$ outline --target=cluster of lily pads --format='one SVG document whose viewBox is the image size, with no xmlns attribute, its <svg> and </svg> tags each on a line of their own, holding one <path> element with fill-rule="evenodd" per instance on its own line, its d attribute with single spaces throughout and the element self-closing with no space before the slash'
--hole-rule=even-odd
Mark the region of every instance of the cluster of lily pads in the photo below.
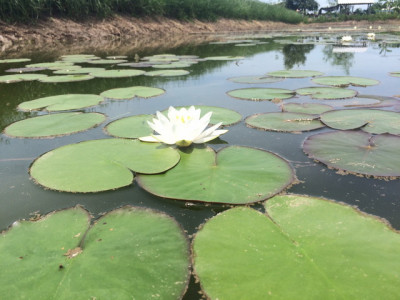
<svg viewBox="0 0 400 300">
<path fill-rule="evenodd" d="M 141 58 L 137 57 L 135 62 L 128 62 L 125 56 L 110 56 L 103 59 L 97 56 L 89 54 L 78 54 L 76 55 L 68 55 L 62 56 L 60 60 L 53 62 L 49 62 L 29 64 L 22 68 L 12 68 L 5 71 L 16 74 L 0 76 L 0 83 L 8 83 L 37 80 L 41 82 L 52 83 L 73 82 L 78 81 L 89 80 L 95 78 L 113 78 L 132 77 L 141 75 L 150 76 L 181 76 L 191 73 L 183 68 L 188 68 L 192 65 L 202 61 L 213 60 L 232 60 L 243 59 L 243 57 L 217 56 L 203 58 L 193 55 L 185 55 L 179 56 L 171 54 L 161 54 Z M 31 59 L 23 58 L 18 59 L 6 59 L 0 60 L 0 64 L 5 63 L 16 63 L 29 62 Z M 157 70 L 147 71 L 134 69 L 120 68 L 114 68 L 115 66 L 119 67 L 142 68 L 153 68 Z M 45 70 L 54 72 L 52 76 L 35 72 L 45 71 Z M 107 69 L 97 66 L 111 66 L 111 69 Z M 79 64 L 90 65 L 85 67 L 80 66 Z"/>
<path fill-rule="evenodd" d="M 45 215 L 37 220 L 17 222 L 2 234 L 0 242 L 0 268 L 8 271 L 0 286 L 0 295 L 21 299 L 95 299 L 110 298 L 125 299 L 181 299 L 188 286 L 191 270 L 200 282 L 203 293 L 211 299 L 263 299 L 269 296 L 283 298 L 395 298 L 400 296 L 398 288 L 400 268 L 399 254 L 400 236 L 384 223 L 351 207 L 323 199 L 291 194 L 277 195 L 295 182 L 296 176 L 291 164 L 276 154 L 263 150 L 240 146 L 228 146 L 217 152 L 205 144 L 182 148 L 158 143 L 141 142 L 139 138 L 153 135 L 154 115 L 134 115 L 108 123 L 103 131 L 114 138 L 92 140 L 60 147 L 43 154 L 33 162 L 29 171 L 35 181 L 46 188 L 66 192 L 82 193 L 112 190 L 131 185 L 134 179 L 141 188 L 159 197 L 209 203 L 250 204 L 268 199 L 263 205 L 264 213 L 245 206 L 231 208 L 205 222 L 191 240 L 175 220 L 163 213 L 129 206 L 114 210 L 95 220 L 80 206 Z M 352 109 L 338 109 L 326 104 L 282 102 L 297 95 L 319 99 L 354 98 L 358 92 L 341 87 L 351 85 L 364 86 L 378 84 L 376 80 L 349 76 L 325 76 L 321 73 L 307 70 L 293 71 L 284 70 L 257 76 L 229 78 L 238 83 L 272 83 L 288 78 L 313 77 L 312 82 L 326 86 L 303 88 L 295 91 L 272 88 L 245 88 L 227 92 L 234 98 L 259 101 L 273 100 L 282 105 L 282 112 L 260 114 L 247 117 L 245 121 L 248 126 L 266 130 L 294 132 L 313 130 L 328 127 L 335 130 L 310 136 L 304 141 L 303 149 L 310 157 L 335 168 L 353 173 L 381 177 L 400 177 L 400 118 L 397 112 L 377 109 L 369 103 L 367 107 Z M 159 97 L 166 91 L 158 88 L 134 86 L 103 91 L 100 95 L 74 94 L 45 97 L 21 103 L 17 109 L 24 111 L 46 111 L 51 113 L 16 122 L 4 128 L 5 135 L 22 138 L 45 138 L 75 133 L 100 125 L 107 117 L 99 113 L 65 112 L 97 105 L 104 101 Z M 199 59 L 192 56 L 161 55 L 143 58 L 140 62 L 128 63 L 121 57 L 100 58 L 85 56 L 63 56 L 61 65 L 67 63 L 67 72 L 74 72 L 69 63 L 118 64 L 134 67 L 174 68 L 184 68 Z M 242 121 L 242 116 L 236 112 L 222 107 L 196 106 L 202 117 L 212 112 L 210 123 L 227 127 Z M 92 70 L 87 73 L 78 73 L 59 76 L 106 76 L 119 70 Z M 238 57 L 211 57 L 207 60 L 234 59 Z M 26 68 L 51 68 L 36 63 Z"/>
</svg>

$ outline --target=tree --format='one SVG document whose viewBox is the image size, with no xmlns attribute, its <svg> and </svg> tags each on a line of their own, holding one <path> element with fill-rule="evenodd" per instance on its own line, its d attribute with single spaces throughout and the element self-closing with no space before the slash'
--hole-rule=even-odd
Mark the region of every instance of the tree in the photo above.
<svg viewBox="0 0 400 300">
<path fill-rule="evenodd" d="M 305 14 L 307 10 L 310 11 L 315 11 L 318 9 L 319 5 L 315 0 L 286 0 L 285 7 L 292 10 L 301 11 Z"/>
</svg>

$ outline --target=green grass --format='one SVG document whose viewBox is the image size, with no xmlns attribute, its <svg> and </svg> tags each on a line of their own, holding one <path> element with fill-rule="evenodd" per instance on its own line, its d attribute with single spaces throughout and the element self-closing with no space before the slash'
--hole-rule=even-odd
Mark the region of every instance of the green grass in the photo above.
<svg viewBox="0 0 400 300">
<path fill-rule="evenodd" d="M 191 20 L 195 19 L 212 21 L 221 18 L 255 20 L 261 20 L 278 21 L 295 24 L 303 21 L 303 17 L 299 14 L 293 11 L 288 10 L 281 6 L 265 4 L 257 0 L 0 0 L 0 19 L 6 22 L 22 22 L 27 23 L 50 17 L 64 17 L 76 20 L 84 20 L 89 17 L 103 18 L 111 16 L 115 14 L 122 14 L 136 17 L 149 16 L 160 16 L 183 20 Z"/>
</svg>

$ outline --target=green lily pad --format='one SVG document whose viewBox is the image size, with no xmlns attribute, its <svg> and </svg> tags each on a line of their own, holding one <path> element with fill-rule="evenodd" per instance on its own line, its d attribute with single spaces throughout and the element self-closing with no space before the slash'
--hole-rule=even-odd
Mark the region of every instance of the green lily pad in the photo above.
<svg viewBox="0 0 400 300">
<path fill-rule="evenodd" d="M 47 62 L 31 64 L 26 65 L 26 67 L 39 67 L 50 68 L 54 68 L 68 66 L 73 66 L 73 62 L 63 61 L 58 61 L 54 62 Z"/>
<path fill-rule="evenodd" d="M 287 78 L 302 78 L 319 76 L 323 75 L 323 73 L 318 71 L 308 70 L 281 70 L 279 71 L 275 71 L 267 73 L 269 76 Z"/>
<path fill-rule="evenodd" d="M 228 78 L 228 80 L 229 80 L 236 83 L 255 84 L 273 83 L 278 82 L 283 80 L 283 78 L 272 77 L 270 76 L 262 75 L 260 76 L 245 76 Z"/>
<path fill-rule="evenodd" d="M 23 120 L 13 123 L 5 128 L 4 133 L 9 136 L 13 137 L 28 138 L 43 138 L 67 135 L 87 130 L 100 124 L 106 120 L 105 115 L 98 113 L 92 113 L 73 112 L 69 113 L 64 113 L 44 115 Z"/>
<path fill-rule="evenodd" d="M 360 77 L 346 76 L 327 76 L 325 77 L 314 78 L 311 80 L 315 83 L 323 85 L 337 86 L 342 87 L 346 87 L 350 85 L 357 86 L 370 86 L 379 84 L 378 80 Z"/>
<path fill-rule="evenodd" d="M 82 208 L 77 207 L 49 214 L 36 221 L 24 221 L 18 222 L 1 235 L 0 244 L 1 255 L 0 266 L 2 270 L 7 270 L 7 275 L 0 279 L 0 293 L 3 298 L 12 299 L 149 299 L 156 297 L 164 299 L 179 299 L 185 291 L 188 283 L 189 254 L 187 238 L 178 224 L 170 217 L 164 214 L 145 209 L 126 207 L 109 212 L 90 226 L 91 217 Z"/>
<path fill-rule="evenodd" d="M 257 44 L 255 43 L 239 43 L 241 44 L 236 44 L 233 46 L 244 47 L 250 46 L 254 46 Z"/>
<path fill-rule="evenodd" d="M 141 75 L 145 73 L 145 71 L 139 70 L 125 70 L 119 69 L 121 70 L 115 69 L 113 70 L 106 70 L 102 71 L 102 70 L 89 73 L 91 74 L 89 75 L 99 78 L 115 78 L 130 77 L 137 76 Z"/>
<path fill-rule="evenodd" d="M 105 99 L 99 95 L 87 94 L 65 94 L 63 95 L 59 95 L 46 97 L 24 102 L 18 105 L 18 109 L 25 111 L 39 110 L 44 109 L 48 111 L 61 111 L 66 110 L 79 109 L 97 105 Z"/>
<path fill-rule="evenodd" d="M 354 90 L 335 87 L 311 87 L 307 88 L 301 88 L 296 90 L 296 93 L 300 95 L 309 95 L 313 98 L 316 99 L 342 99 L 355 97 L 357 95 L 357 91 Z"/>
<path fill-rule="evenodd" d="M 45 187 L 56 190 L 70 192 L 96 192 L 110 190 L 130 185 L 134 178 L 132 171 L 148 174 L 153 174 L 163 172 L 175 166 L 178 162 L 180 158 L 179 153 L 174 149 L 167 147 L 159 147 L 159 144 L 147 143 L 143 143 L 137 140 L 115 139 L 104 139 L 102 140 L 92 140 L 60 147 L 44 154 L 35 160 L 30 169 L 30 173 L 34 180 Z"/>
<path fill-rule="evenodd" d="M 340 110 L 328 112 L 321 115 L 321 121 L 328 126 L 335 129 L 343 130 L 356 129 L 360 128 L 364 131 L 375 134 L 388 133 L 398 135 L 400 134 L 400 113 L 396 112 L 374 109 L 349 109 L 345 110 Z"/>
<path fill-rule="evenodd" d="M 14 68 L 8 69 L 4 72 L 22 73 L 31 72 L 42 71 L 47 69 L 48 68 L 40 67 L 24 67 L 20 68 Z"/>
<path fill-rule="evenodd" d="M 325 125 L 319 121 L 319 120 L 315 115 L 302 113 L 280 112 L 270 112 L 272 113 L 257 114 L 250 117 L 246 119 L 246 124 L 251 127 L 272 131 L 291 132 L 309 131 L 325 127 Z"/>
<path fill-rule="evenodd" d="M 372 135 L 368 133 L 360 131 L 335 131 L 331 132 L 318 134 L 308 137 L 303 144 L 303 150 L 309 157 L 325 164 L 329 167 L 350 173 L 379 177 L 400 177 L 400 137 L 392 135 Z"/>
<path fill-rule="evenodd" d="M 222 127 L 223 126 L 227 126 L 235 124 L 239 122 L 243 118 L 240 114 L 235 111 L 226 108 L 211 106 L 195 105 L 194 107 L 201 110 L 201 117 L 205 115 L 207 113 L 212 111 L 212 115 L 210 120 L 210 124 L 216 124 L 221 122 Z M 183 108 L 184 107 L 188 109 L 191 106 L 183 106 L 181 107 L 174 107 L 177 109 Z M 162 111 L 165 115 L 167 114 L 167 110 Z"/>
<path fill-rule="evenodd" d="M 89 60 L 88 63 L 91 64 L 118 64 L 122 63 L 127 62 L 127 60 L 121 59 L 96 59 L 94 60 Z"/>
<path fill-rule="evenodd" d="M 16 58 L 12 59 L 2 59 L 0 60 L 0 64 L 10 63 L 14 63 L 27 62 L 31 60 L 32 59 L 26 58 Z"/>
<path fill-rule="evenodd" d="M 400 71 L 395 71 L 397 72 L 392 72 L 388 73 L 390 74 L 390 76 L 396 77 L 400 77 Z"/>
<path fill-rule="evenodd" d="M 323 113 L 327 111 L 333 110 L 333 107 L 329 105 L 313 103 L 286 103 L 282 105 L 282 110 L 286 112 L 298 113 L 319 114 Z"/>
<path fill-rule="evenodd" d="M 281 99 L 287 99 L 293 97 L 295 93 L 292 91 L 287 89 L 271 88 L 245 88 L 243 89 L 238 89 L 227 92 L 227 94 L 235 98 L 255 101 L 272 100 L 276 98 Z"/>
<path fill-rule="evenodd" d="M 15 82 L 26 81 L 41 80 L 48 77 L 46 76 L 48 75 L 40 74 L 30 74 L 27 73 L 23 74 L 18 74 L 6 75 L 0 76 L 0 83 L 13 83 Z"/>
<path fill-rule="evenodd" d="M 147 87 L 141 86 L 132 86 L 134 87 L 120 88 L 113 89 L 107 90 L 105 91 L 100 94 L 101 96 L 106 98 L 120 100 L 127 99 L 131 99 L 137 97 L 143 98 L 147 98 L 159 96 L 165 93 L 165 90 L 158 88 Z"/>
<path fill-rule="evenodd" d="M 242 56 L 213 56 L 211 57 L 206 57 L 205 60 L 214 61 L 223 61 L 236 60 L 240 60 L 246 58 Z"/>
<path fill-rule="evenodd" d="M 159 76 L 163 77 L 172 76 L 179 76 L 188 75 L 190 72 L 186 70 L 158 70 L 154 71 L 149 71 L 144 74 L 144 75 L 149 76 Z"/>
<path fill-rule="evenodd" d="M 197 233 L 193 242 L 194 269 L 207 299 L 262 299 L 273 298 L 280 299 L 395 299 L 400 297 L 399 283 L 400 263 L 400 236 L 383 222 L 374 217 L 362 214 L 352 207 L 323 199 L 296 195 L 281 195 L 268 200 L 265 205 L 266 215 L 247 207 L 238 207 L 225 211 L 207 221 Z"/>
<path fill-rule="evenodd" d="M 180 150 L 181 160 L 177 166 L 167 172 L 153 176 L 139 174 L 137 180 L 141 187 L 151 193 L 161 197 L 182 200 L 237 204 L 252 203 L 266 199 L 278 193 L 291 184 L 294 179 L 294 174 L 290 165 L 283 159 L 272 153 L 261 150 L 236 146 L 232 146 L 220 150 L 217 155 L 210 147 L 198 148 L 192 147 L 185 150 Z"/>
<path fill-rule="evenodd" d="M 117 120 L 112 122 L 108 124 L 105 128 L 106 133 L 112 136 L 123 138 L 137 138 L 153 134 L 153 131 L 148 124 L 147 121 L 152 121 L 154 115 L 136 115 Z"/>
<path fill-rule="evenodd" d="M 53 74 L 61 74 L 65 75 L 72 74 L 88 74 L 94 72 L 103 71 L 106 69 L 102 68 L 98 68 L 92 67 L 94 68 L 86 68 L 70 69 L 64 70 L 66 69 L 59 69 L 53 72 Z"/>
<path fill-rule="evenodd" d="M 153 68 L 162 69 L 173 69 L 186 68 L 191 66 L 193 64 L 185 62 L 181 62 L 177 61 L 178 62 L 173 62 L 166 64 L 158 64 L 152 65 Z"/>
<path fill-rule="evenodd" d="M 72 82 L 88 80 L 93 79 L 94 77 L 90 75 L 86 74 L 72 74 L 70 75 L 62 75 L 50 76 L 40 79 L 39 81 L 46 83 L 55 83 Z"/>
</svg>

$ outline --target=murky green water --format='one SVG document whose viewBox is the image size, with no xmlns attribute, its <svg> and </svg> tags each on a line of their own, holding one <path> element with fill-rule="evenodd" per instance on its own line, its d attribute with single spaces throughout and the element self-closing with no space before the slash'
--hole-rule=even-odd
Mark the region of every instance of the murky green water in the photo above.
<svg viewBox="0 0 400 300">
<path fill-rule="evenodd" d="M 329 198 L 356 206 L 362 211 L 384 218 L 396 229 L 400 229 L 400 179 L 388 181 L 351 175 L 340 175 L 322 164 L 311 161 L 303 152 L 301 146 L 305 138 L 313 134 L 332 130 L 326 128 L 300 134 L 263 131 L 246 127 L 243 119 L 255 113 L 280 111 L 280 107 L 269 101 L 256 102 L 234 99 L 225 93 L 230 90 L 247 87 L 274 87 L 294 90 L 303 87 L 315 86 L 309 78 L 289 79 L 270 84 L 239 84 L 226 80 L 231 77 L 263 74 L 273 71 L 287 69 L 315 70 L 330 75 L 347 75 L 373 78 L 380 81 L 379 85 L 367 87 L 350 87 L 363 95 L 390 97 L 400 94 L 400 79 L 389 76 L 389 72 L 400 71 L 400 51 L 398 42 L 384 43 L 380 40 L 372 42 L 364 40 L 365 34 L 359 34 L 357 47 L 348 47 L 344 52 L 331 43 L 322 43 L 318 35 L 307 37 L 284 37 L 290 43 L 274 42 L 273 38 L 259 39 L 268 43 L 245 47 L 228 44 L 191 43 L 169 48 L 152 47 L 141 48 L 135 45 L 122 45 L 120 53 L 117 46 L 112 49 L 80 49 L 78 53 L 89 53 L 104 57 L 108 55 L 127 55 L 132 62 L 136 53 L 141 57 L 154 54 L 169 53 L 180 55 L 195 55 L 202 57 L 224 55 L 246 57 L 238 61 L 204 61 L 185 69 L 190 71 L 189 75 L 176 77 L 158 78 L 139 76 L 130 78 L 100 79 L 70 83 L 41 83 L 36 81 L 5 84 L 0 84 L 0 129 L 14 122 L 37 114 L 17 112 L 16 108 L 19 103 L 47 96 L 71 93 L 86 93 L 97 94 L 112 88 L 142 85 L 163 88 L 167 92 L 163 95 L 155 98 L 118 101 L 108 101 L 98 106 L 83 110 L 89 112 L 100 112 L 107 115 L 107 121 L 100 126 L 81 133 L 50 139 L 21 139 L 0 135 L 0 230 L 5 229 L 16 220 L 80 204 L 94 215 L 128 204 L 156 209 L 171 215 L 191 234 L 196 233 L 196 228 L 208 218 L 227 208 L 228 206 L 195 204 L 159 198 L 148 193 L 134 183 L 128 187 L 113 191 L 90 194 L 72 194 L 46 190 L 29 179 L 28 170 L 34 159 L 44 153 L 60 146 L 87 140 L 109 138 L 102 129 L 106 124 L 120 118 L 138 114 L 151 114 L 171 106 L 194 105 L 208 105 L 230 108 L 244 116 L 241 122 L 228 128 L 229 132 L 222 137 L 226 144 L 210 144 L 217 150 L 228 145 L 241 145 L 259 148 L 274 152 L 288 160 L 295 169 L 299 183 L 289 188 L 286 192 Z M 63 51 L 58 52 L 29 52 L 23 56 L 32 58 L 32 63 L 55 61 Z M 23 63 L 0 65 L 0 76 L 9 68 L 22 67 Z M 192 283 L 186 298 L 193 299 L 197 292 L 197 287 Z M 290 102 L 302 101 L 318 103 L 307 97 L 284 100 Z M 42 74 L 52 74 L 49 70 Z M 118 66 L 105 66 L 110 69 Z M 386 35 L 381 39 L 390 39 Z M 302 44 L 298 41 L 309 41 Z"/>
</svg>

